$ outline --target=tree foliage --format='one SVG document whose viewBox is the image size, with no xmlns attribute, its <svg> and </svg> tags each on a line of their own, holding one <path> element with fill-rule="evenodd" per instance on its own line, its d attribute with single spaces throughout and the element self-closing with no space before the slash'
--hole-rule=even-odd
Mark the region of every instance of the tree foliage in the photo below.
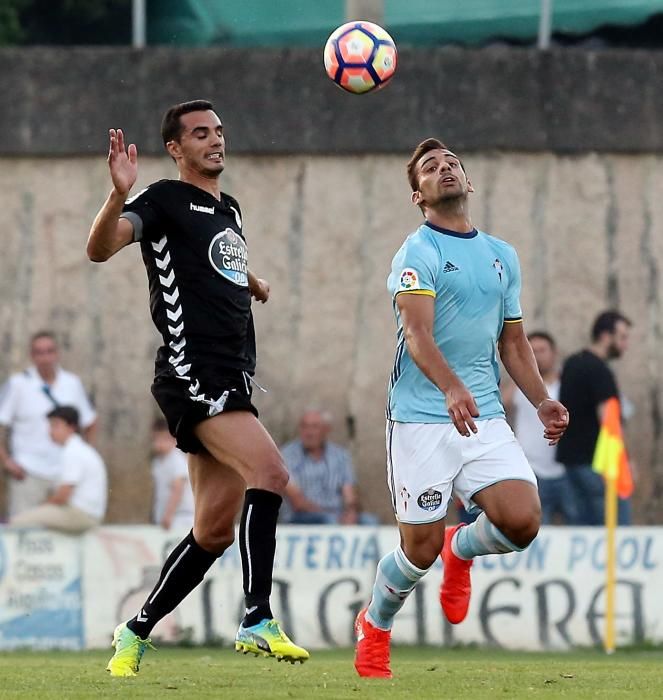
<svg viewBox="0 0 663 700">
<path fill-rule="evenodd" d="M 0 0 L 0 45 L 59 45 L 128 44 L 131 39 L 131 0 Z"/>
</svg>

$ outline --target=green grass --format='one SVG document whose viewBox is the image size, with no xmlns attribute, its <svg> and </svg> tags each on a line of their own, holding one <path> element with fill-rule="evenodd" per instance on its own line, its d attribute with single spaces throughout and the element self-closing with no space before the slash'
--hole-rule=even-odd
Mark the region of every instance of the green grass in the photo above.
<svg viewBox="0 0 663 700">
<path fill-rule="evenodd" d="M 395 678 L 391 681 L 359 679 L 354 673 L 351 650 L 318 652 L 303 666 L 278 663 L 274 660 L 240 656 L 227 649 L 171 648 L 147 652 L 139 676 L 131 679 L 111 679 L 104 670 L 109 655 L 105 652 L 13 652 L 0 654 L 0 698 L 34 700 L 125 697 L 131 700 L 227 698 L 246 700 L 291 698 L 328 699 L 429 698 L 433 700 L 469 698 L 476 700 L 502 698 L 618 698 L 622 697 L 663 698 L 662 652 L 658 651 L 621 652 L 609 657 L 597 651 L 549 654 L 401 647 L 393 650 L 392 663 Z"/>
</svg>

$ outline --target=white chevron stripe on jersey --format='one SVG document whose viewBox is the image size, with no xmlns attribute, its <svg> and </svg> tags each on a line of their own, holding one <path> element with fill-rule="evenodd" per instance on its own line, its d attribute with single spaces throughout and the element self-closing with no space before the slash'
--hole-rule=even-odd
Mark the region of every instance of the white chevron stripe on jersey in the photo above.
<svg viewBox="0 0 663 700">
<path fill-rule="evenodd" d="M 169 275 L 165 277 L 161 275 L 159 277 L 160 283 L 165 287 L 169 288 L 172 284 L 173 283 L 175 278 L 174 275 L 174 270 L 171 269 Z"/>
<path fill-rule="evenodd" d="M 169 347 L 174 351 L 172 352 L 178 353 L 183 349 L 186 344 L 186 339 L 183 338 L 182 340 L 178 342 L 172 341 L 169 343 Z"/>
<path fill-rule="evenodd" d="M 195 396 L 200 388 L 200 383 L 198 379 L 197 379 L 195 383 L 189 386 L 189 390 L 191 394 Z"/>
<path fill-rule="evenodd" d="M 173 356 L 169 357 L 169 361 L 171 364 L 175 366 L 180 364 L 184 359 L 184 353 L 182 352 L 177 356 Z"/>
<path fill-rule="evenodd" d="M 163 291 L 163 297 L 166 303 L 171 305 L 175 305 L 179 298 L 179 290 L 176 286 L 174 290 L 171 295 Z"/>
<path fill-rule="evenodd" d="M 182 313 L 182 309 L 181 305 L 176 307 L 173 311 L 169 310 L 166 311 L 167 316 L 170 321 L 176 322 L 181 317 Z"/>
<path fill-rule="evenodd" d="M 178 326 L 172 326 L 168 325 L 168 329 L 171 334 L 172 335 L 178 337 L 180 336 L 183 330 L 184 325 L 182 321 Z"/>
<path fill-rule="evenodd" d="M 180 367 L 180 366 L 175 367 L 175 371 L 176 371 L 178 375 L 182 376 L 186 374 L 190 369 L 191 368 L 191 364 L 187 364 Z"/>
<path fill-rule="evenodd" d="M 164 236 L 157 242 L 153 242 L 151 243 L 152 247 L 155 252 L 160 253 L 162 252 L 167 242 L 167 238 L 168 237 Z"/>
<path fill-rule="evenodd" d="M 155 257 L 155 262 L 158 268 L 164 271 L 171 262 L 170 254 L 167 250 L 165 257 L 162 259 Z"/>
</svg>

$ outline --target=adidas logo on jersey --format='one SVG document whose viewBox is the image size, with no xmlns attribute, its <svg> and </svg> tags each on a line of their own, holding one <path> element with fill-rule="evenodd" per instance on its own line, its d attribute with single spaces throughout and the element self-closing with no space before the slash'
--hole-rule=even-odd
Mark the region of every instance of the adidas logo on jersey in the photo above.
<svg viewBox="0 0 663 700">
<path fill-rule="evenodd" d="M 446 273 L 455 271 L 459 271 L 459 268 L 450 261 L 447 260 L 445 265 L 443 269 L 443 273 Z"/>
<path fill-rule="evenodd" d="M 214 207 L 208 207 L 191 203 L 190 204 L 190 210 L 196 212 L 210 214 L 214 214 Z"/>
</svg>

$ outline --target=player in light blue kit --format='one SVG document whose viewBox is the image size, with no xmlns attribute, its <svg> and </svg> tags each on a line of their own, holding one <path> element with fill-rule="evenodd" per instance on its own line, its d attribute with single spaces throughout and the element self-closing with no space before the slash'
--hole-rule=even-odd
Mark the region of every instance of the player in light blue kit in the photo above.
<svg viewBox="0 0 663 700">
<path fill-rule="evenodd" d="M 537 410 L 545 437 L 555 445 L 568 425 L 568 410 L 548 395 L 523 328 L 519 297 L 521 285 L 519 263 L 514 247 L 473 227 L 469 213 L 468 194 L 474 191 L 459 158 L 437 139 L 427 139 L 416 148 L 407 166 L 413 201 L 422 210 L 426 221 L 408 237 L 393 260 L 388 286 L 393 298 L 398 330 L 396 357 L 389 384 L 387 418 L 387 465 L 389 486 L 401 536 L 400 546 L 380 560 L 369 606 L 358 614 L 355 667 L 360 676 L 390 678 L 390 632 L 394 616 L 440 554 L 445 565 L 439 600 L 450 623 L 460 623 L 467 614 L 471 592 L 470 569 L 474 556 L 523 550 L 536 537 L 540 522 L 540 507 L 534 474 L 506 421 L 499 390 L 498 353 L 509 374 Z M 474 524 L 445 528 L 446 507 L 454 490 L 468 510 L 482 510 Z"/>
</svg>

